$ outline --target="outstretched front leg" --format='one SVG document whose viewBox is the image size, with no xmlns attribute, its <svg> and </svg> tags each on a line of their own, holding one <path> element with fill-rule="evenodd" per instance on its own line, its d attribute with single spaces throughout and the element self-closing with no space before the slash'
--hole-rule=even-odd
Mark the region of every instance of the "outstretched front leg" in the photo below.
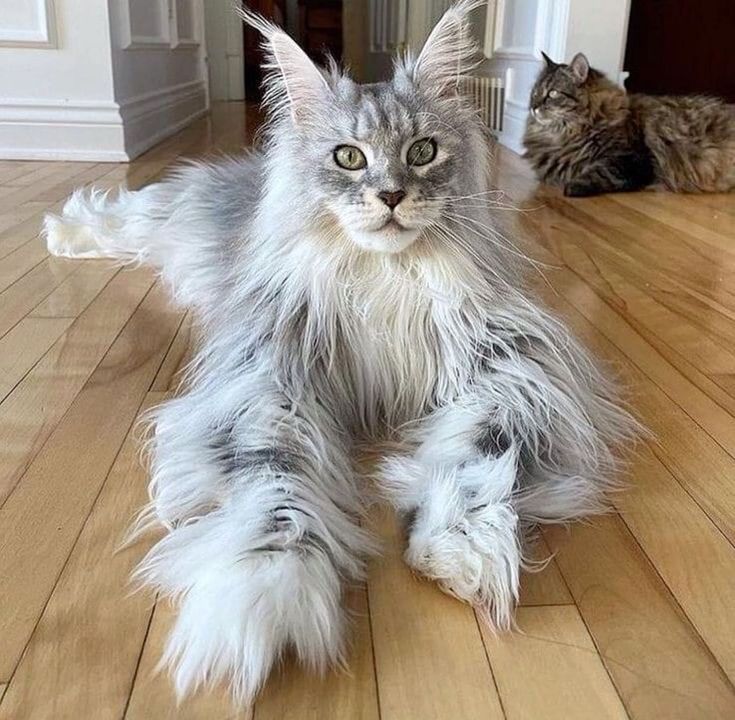
<svg viewBox="0 0 735 720">
<path fill-rule="evenodd" d="M 478 607 L 492 624 L 504 630 L 510 626 L 518 596 L 524 532 L 535 523 L 566 521 L 605 509 L 605 495 L 616 462 L 609 447 L 631 430 L 630 419 L 599 390 L 586 383 L 583 364 L 574 368 L 578 377 L 550 356 L 548 363 L 519 356 L 495 360 L 492 370 L 480 375 L 461 396 L 422 419 L 407 433 L 415 448 L 413 454 L 385 459 L 380 476 L 387 495 L 405 516 L 408 528 L 407 563 L 422 574 L 437 581 L 443 590 Z"/>
<path fill-rule="evenodd" d="M 364 554 L 371 549 L 371 540 L 358 525 L 360 503 L 348 454 L 349 442 L 327 410 L 306 391 L 297 399 L 290 397 L 264 373 L 247 373 L 201 387 L 161 407 L 156 414 L 152 458 L 152 502 L 150 515 L 168 527 L 168 534 L 155 545 L 138 570 L 141 580 L 179 601 L 179 614 L 163 659 L 173 667 L 177 689 L 181 695 L 201 684 L 227 679 L 239 701 L 250 701 L 265 680 L 273 664 L 289 646 L 303 662 L 318 670 L 343 659 L 346 619 L 341 603 L 343 581 L 362 577 Z"/>
<path fill-rule="evenodd" d="M 454 407 L 439 411 L 429 418 L 419 432 L 423 439 L 414 455 L 392 457 L 385 460 L 381 470 L 381 480 L 388 496 L 405 518 L 408 531 L 408 543 L 404 559 L 415 570 L 438 583 L 444 591 L 480 608 L 494 626 L 505 629 L 510 626 L 514 606 L 517 601 L 522 557 L 521 535 L 518 512 L 513 500 L 519 473 L 519 446 L 501 436 L 485 441 L 484 435 L 491 436 L 493 431 L 487 423 L 467 423 L 463 409 Z"/>
</svg>

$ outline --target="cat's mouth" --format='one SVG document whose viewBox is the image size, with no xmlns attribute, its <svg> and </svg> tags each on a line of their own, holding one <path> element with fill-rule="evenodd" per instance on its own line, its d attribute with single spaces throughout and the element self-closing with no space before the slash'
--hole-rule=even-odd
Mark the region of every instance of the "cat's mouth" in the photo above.
<svg viewBox="0 0 735 720">
<path fill-rule="evenodd" d="M 396 220 L 394 217 L 392 217 L 384 223 L 381 227 L 377 228 L 376 232 L 391 231 L 397 231 L 401 232 L 407 230 L 407 228 Z"/>
</svg>

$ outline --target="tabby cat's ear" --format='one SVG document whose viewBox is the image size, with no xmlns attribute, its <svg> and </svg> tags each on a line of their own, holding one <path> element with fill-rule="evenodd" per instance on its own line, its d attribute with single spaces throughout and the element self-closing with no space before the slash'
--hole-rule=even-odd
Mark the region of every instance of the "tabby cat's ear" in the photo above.
<svg viewBox="0 0 735 720">
<path fill-rule="evenodd" d="M 541 54 L 546 64 L 547 68 L 552 69 L 556 68 L 559 64 L 555 62 L 543 51 L 541 51 Z"/>
<path fill-rule="evenodd" d="M 573 78 L 579 85 L 586 81 L 589 74 L 590 67 L 588 59 L 584 54 L 580 52 L 575 55 L 568 67 Z"/>
<path fill-rule="evenodd" d="M 332 92 L 323 74 L 292 38 L 283 30 L 260 15 L 247 9 L 236 6 L 235 10 L 246 23 L 261 33 L 264 39 L 262 46 L 265 54 L 265 61 L 262 66 L 266 72 L 264 83 L 264 104 L 275 115 L 289 115 L 295 123 L 299 123 L 312 107 L 319 106 Z"/>
<path fill-rule="evenodd" d="M 415 83 L 433 94 L 439 95 L 457 91 L 461 77 L 477 64 L 478 55 L 477 46 L 472 37 L 469 18 L 472 11 L 484 5 L 484 0 L 461 0 L 446 11 L 430 34 L 412 68 L 412 76 Z"/>
</svg>

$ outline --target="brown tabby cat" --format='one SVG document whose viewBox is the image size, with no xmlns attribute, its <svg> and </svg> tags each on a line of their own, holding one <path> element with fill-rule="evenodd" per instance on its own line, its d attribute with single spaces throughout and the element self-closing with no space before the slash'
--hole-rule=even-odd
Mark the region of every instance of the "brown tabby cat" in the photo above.
<svg viewBox="0 0 735 720">
<path fill-rule="evenodd" d="M 627 93 L 590 66 L 586 57 L 579 52 L 568 65 L 555 63 L 544 54 L 546 65 L 532 90 L 530 114 L 524 138 L 527 157 L 541 180 L 561 186 L 567 196 L 584 196 L 610 192 L 638 190 L 655 184 L 676 192 L 724 192 L 735 189 L 735 112 L 720 100 L 701 96 L 661 97 Z"/>
</svg>

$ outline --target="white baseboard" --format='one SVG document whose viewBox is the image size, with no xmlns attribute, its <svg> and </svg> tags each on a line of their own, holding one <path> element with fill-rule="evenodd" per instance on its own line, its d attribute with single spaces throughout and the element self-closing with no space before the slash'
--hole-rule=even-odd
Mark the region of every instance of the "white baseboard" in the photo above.
<svg viewBox="0 0 735 720">
<path fill-rule="evenodd" d="M 181 129 L 208 111 L 204 81 L 195 81 L 130 98 L 120 103 L 109 101 L 68 103 L 56 100 L 0 99 L 0 159 L 21 160 L 58 160 L 108 162 L 127 162 L 165 138 Z"/>
<path fill-rule="evenodd" d="M 0 158 L 16 160 L 65 160 L 123 162 L 128 159 L 125 152 L 122 122 L 117 103 L 113 101 L 92 101 L 72 103 L 56 100 L 0 99 Z"/>
<path fill-rule="evenodd" d="M 186 126 L 208 112 L 205 81 L 198 80 L 170 87 L 163 91 L 147 93 L 133 97 L 121 103 L 120 110 L 125 131 L 125 146 L 128 158 L 132 160 L 154 145 Z"/>
</svg>

